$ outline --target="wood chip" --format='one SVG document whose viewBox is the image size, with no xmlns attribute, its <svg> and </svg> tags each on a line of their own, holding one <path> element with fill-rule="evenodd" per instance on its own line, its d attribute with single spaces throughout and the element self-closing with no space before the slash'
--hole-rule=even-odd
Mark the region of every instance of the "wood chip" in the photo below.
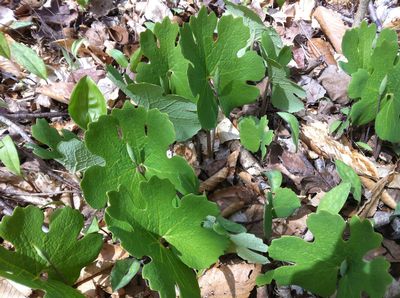
<svg viewBox="0 0 400 298">
<path fill-rule="evenodd" d="M 332 10 L 326 8 L 322 6 L 316 8 L 313 16 L 318 22 L 320 24 L 321 28 L 324 33 L 328 38 L 332 44 L 337 53 L 342 53 L 341 47 L 342 39 L 345 33 L 348 28 L 343 22 L 340 15 Z"/>
</svg>

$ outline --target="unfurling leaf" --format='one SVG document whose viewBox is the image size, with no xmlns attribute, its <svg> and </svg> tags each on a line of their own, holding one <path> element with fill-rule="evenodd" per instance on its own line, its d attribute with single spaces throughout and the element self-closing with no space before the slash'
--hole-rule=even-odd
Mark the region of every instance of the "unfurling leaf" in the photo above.
<svg viewBox="0 0 400 298">
<path fill-rule="evenodd" d="M 70 103 L 68 109 L 69 114 L 76 124 L 77 124 L 83 129 L 87 129 L 88 124 L 91 122 L 97 121 L 100 116 L 107 114 L 107 110 L 106 101 L 102 93 L 99 89 L 94 81 L 88 76 L 85 76 L 79 80 L 79 81 L 72 91 L 71 96 Z"/>
<path fill-rule="evenodd" d="M 28 47 L 19 43 L 15 42 L 11 44 L 11 53 L 13 58 L 18 64 L 22 65 L 25 69 L 43 79 L 47 80 L 47 73 L 46 66 L 41 58 L 37 55 L 35 51 Z"/>
<path fill-rule="evenodd" d="M 261 264 L 265 264 L 269 262 L 268 258 L 262 255 L 262 253 L 266 253 L 268 249 L 268 245 L 264 244 L 262 239 L 257 237 L 254 235 L 246 232 L 246 230 L 243 226 L 232 221 L 226 219 L 221 216 L 216 217 L 212 216 L 208 216 L 203 226 L 207 228 L 212 229 L 217 233 L 228 237 L 231 243 L 228 252 L 235 252 L 240 257 L 245 260 L 249 262 Z"/>
<path fill-rule="evenodd" d="M 1 140 L 0 141 L 0 161 L 4 164 L 7 169 L 16 175 L 21 176 L 20 162 L 17 150 L 14 144 L 14 143 L 9 135 L 7 135 Z"/>
<path fill-rule="evenodd" d="M 142 107 L 135 108 L 132 104 L 126 102 L 123 109 L 114 109 L 110 115 L 101 117 L 98 121 L 90 124 L 85 136 L 85 143 L 92 154 L 102 157 L 105 161 L 105 167 L 94 166 L 86 170 L 81 185 L 85 198 L 93 208 L 103 208 L 107 200 L 106 193 L 112 190 L 117 190 L 121 184 L 133 193 L 137 191 L 134 187 L 134 181 L 154 176 L 169 179 L 181 194 L 198 193 L 198 180 L 193 170 L 182 157 L 178 156 L 168 158 L 166 153 L 169 147 L 175 140 L 174 128 L 167 115 L 153 109 L 148 111 Z"/>
<path fill-rule="evenodd" d="M 114 236 L 121 240 L 122 245 L 129 253 L 137 258 L 147 256 L 151 258 L 150 262 L 144 265 L 142 272 L 142 276 L 149 281 L 150 288 L 159 292 L 161 297 L 175 297 L 175 286 L 179 287 L 180 297 L 201 297 L 195 274 L 191 268 L 198 269 L 208 268 L 212 264 L 223 254 L 228 245 L 228 238 L 202 226 L 203 223 L 208 215 L 217 216 L 219 212 L 217 205 L 207 201 L 206 197 L 189 194 L 180 199 L 176 197 L 175 187 L 167 180 L 162 180 L 157 177 L 152 177 L 149 181 L 141 182 L 140 186 L 135 182 L 136 193 L 133 195 L 123 187 L 117 192 L 108 193 L 110 205 L 106 210 L 107 214 L 106 221 Z"/>
<path fill-rule="evenodd" d="M 286 236 L 273 240 L 269 249 L 269 254 L 273 259 L 290 263 L 290 265 L 283 266 L 268 272 L 257 279 L 258 285 L 269 284 L 273 278 L 280 285 L 298 285 L 313 293 L 324 297 L 328 297 L 334 294 L 338 286 L 336 298 L 359 298 L 363 292 L 373 298 L 383 297 L 387 286 L 391 283 L 392 279 L 388 272 L 389 264 L 382 256 L 369 261 L 364 261 L 364 256 L 370 251 L 380 246 L 382 236 L 374 232 L 371 223 L 367 220 L 362 220 L 355 216 L 350 220 L 350 237 L 347 241 L 343 241 L 343 234 L 347 225 L 340 215 L 329 213 L 325 211 L 321 211 L 308 217 L 307 224 L 315 239 L 312 243 L 305 241 L 298 237 Z M 339 270 L 342 266 L 341 277 L 338 282 Z M 345 268 L 341 265 L 346 262 Z"/>
<path fill-rule="evenodd" d="M 246 47 L 250 36 L 250 31 L 244 24 L 242 19 L 224 15 L 217 24 L 217 17 L 213 12 L 207 16 L 207 10 L 204 6 L 196 17 L 192 16 L 189 23 L 184 24 L 181 30 L 181 37 L 179 42 L 181 46 L 183 54 L 190 62 L 187 74 L 192 93 L 197 99 L 197 109 L 201 126 L 206 129 L 212 129 L 216 127 L 219 103 L 225 115 L 229 115 L 233 108 L 255 101 L 259 95 L 259 90 L 247 82 L 260 80 L 264 77 L 265 69 L 261 57 L 254 51 L 248 51 L 239 57 L 239 52 Z M 215 29 L 218 34 L 218 39 L 214 39 Z"/>
<path fill-rule="evenodd" d="M 12 216 L 5 216 L 0 225 L 0 236 L 14 245 L 15 251 L 10 251 L 0 246 L 0 275 L 6 278 L 34 289 L 40 289 L 47 292 L 46 297 L 84 297 L 71 286 L 79 276 L 81 269 L 95 259 L 100 251 L 102 244 L 102 235 L 95 233 L 90 234 L 78 239 L 79 233 L 83 226 L 83 216 L 77 211 L 69 207 L 56 210 L 50 218 L 49 230 L 46 234 L 42 229 L 44 218 L 43 212 L 37 207 L 30 206 L 25 208 L 17 207 Z M 40 278 L 43 273 L 47 273 L 47 280 Z"/>
<path fill-rule="evenodd" d="M 264 158 L 266 153 L 266 148 L 272 141 L 274 136 L 273 131 L 269 130 L 268 125 L 268 120 L 266 115 L 259 120 L 254 117 L 246 117 L 242 119 L 239 123 L 239 127 L 240 135 L 241 142 L 244 147 L 252 152 L 257 152 L 260 148 L 262 153 L 262 158 Z"/>
</svg>

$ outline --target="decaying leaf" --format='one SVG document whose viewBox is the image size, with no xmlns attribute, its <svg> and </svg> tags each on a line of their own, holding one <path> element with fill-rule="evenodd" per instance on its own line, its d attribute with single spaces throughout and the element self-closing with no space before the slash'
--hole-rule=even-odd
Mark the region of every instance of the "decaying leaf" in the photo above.
<svg viewBox="0 0 400 298">
<path fill-rule="evenodd" d="M 261 266 L 259 265 L 236 261 L 230 264 L 222 264 L 218 267 L 214 267 L 206 271 L 199 279 L 199 283 L 202 297 L 227 298 L 233 297 L 242 298 L 248 298 L 255 285 L 255 280 L 257 276 L 261 271 Z"/>
</svg>

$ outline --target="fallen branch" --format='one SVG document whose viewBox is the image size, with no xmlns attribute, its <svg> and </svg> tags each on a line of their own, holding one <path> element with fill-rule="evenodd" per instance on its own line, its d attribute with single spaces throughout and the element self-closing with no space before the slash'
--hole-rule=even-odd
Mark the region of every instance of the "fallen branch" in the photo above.
<svg viewBox="0 0 400 298">
<path fill-rule="evenodd" d="M 7 118 L 1 115 L 0 116 L 0 121 L 14 130 L 28 143 L 34 143 L 34 142 L 24 130 L 16 124 Z"/>
</svg>

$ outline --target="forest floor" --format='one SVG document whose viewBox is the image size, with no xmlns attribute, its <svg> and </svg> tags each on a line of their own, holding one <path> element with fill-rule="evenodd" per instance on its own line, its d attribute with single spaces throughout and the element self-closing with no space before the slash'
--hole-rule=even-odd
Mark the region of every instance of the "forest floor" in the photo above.
<svg viewBox="0 0 400 298">
<path fill-rule="evenodd" d="M 340 159 L 352 167 L 362 179 L 363 187 L 361 204 L 351 198 L 340 213 L 346 220 L 355 215 L 373 220 L 377 231 L 384 237 L 381 247 L 371 252 L 371 256 L 382 256 L 390 262 L 390 274 L 395 278 L 385 297 L 400 297 L 400 214 L 396 205 L 400 200 L 399 148 L 378 139 L 371 124 L 360 127 L 346 126 L 346 110 L 353 104 L 346 93 L 351 77 L 340 69 L 338 61 L 343 61 L 341 42 L 345 31 L 353 26 L 358 1 L 340 0 L 308 0 L 288 1 L 280 8 L 270 0 L 245 2 L 268 26 L 273 26 L 282 38 L 284 44 L 291 46 L 293 58 L 290 63 L 291 79 L 306 90 L 305 109 L 295 114 L 300 123 L 300 141 L 297 151 L 288 127 L 269 105 L 264 106 L 262 101 L 235 109 L 229 117 L 220 122 L 214 134 L 213 157 L 208 155 L 206 143 L 207 135 L 201 131 L 189 141 L 173 145 L 175 153 L 184 156 L 194 168 L 210 200 L 217 203 L 225 217 L 244 225 L 249 232 L 263 239 L 264 190 L 269 188 L 265 172 L 278 169 L 283 175 L 283 186 L 291 188 L 301 200 L 301 206 L 291 217 L 273 220 L 272 239 L 284 235 L 308 238 L 306 219 L 314 212 L 324 194 L 339 184 L 340 180 L 334 161 Z M 0 138 L 10 134 L 17 148 L 23 176 L 16 176 L 4 167 L 0 167 L 0 217 L 11 215 L 16 206 L 37 205 L 45 211 L 46 219 L 59 204 L 78 208 L 84 216 L 87 227 L 96 217 L 106 240 L 101 253 L 94 265 L 85 269 L 77 283 L 77 288 L 89 297 L 156 297 L 158 293 L 152 292 L 139 274 L 125 287 L 116 293 L 112 292 L 109 275 L 115 261 L 129 256 L 118 243 L 113 241 L 104 224 L 104 211 L 93 209 L 85 203 L 79 184 L 82 175 L 71 173 L 55 160 L 44 160 L 33 154 L 27 143 L 38 143 L 31 135 L 31 128 L 39 118 L 45 118 L 56 130 L 68 129 L 83 137 L 83 132 L 68 115 L 68 105 L 74 85 L 84 76 L 92 78 L 105 96 L 109 110 L 120 107 L 127 98 L 107 76 L 106 64 L 118 65 L 108 53 L 112 49 L 118 49 L 129 58 L 139 46 L 140 35 L 148 27 L 166 17 L 181 25 L 198 12 L 203 4 L 220 16 L 226 12 L 224 1 L 205 1 L 189 0 L 177 1 L 91 0 L 87 9 L 81 9 L 75 0 L 1 0 L 0 5 L 0 30 L 7 33 L 7 38 L 29 46 L 44 60 L 48 70 L 48 79 L 44 80 L 28 72 L 13 61 L 0 57 Z M 229 254 L 198 278 L 203 297 L 232 297 L 232 286 L 236 291 L 236 297 L 316 297 L 299 287 L 271 285 L 256 287 L 256 278 L 263 266 L 249 263 Z M 260 153 L 251 153 L 239 145 L 238 119 L 244 115 L 265 116 L 265 111 L 275 135 L 264 159 Z M 369 8 L 364 19 L 382 28 L 392 28 L 400 32 L 400 8 L 396 1 L 375 0 Z M 0 297 L 34 297 L 37 293 L 0 279 Z M 257 83 L 262 94 L 268 91 L 268 80 Z M 329 128 L 336 124 L 344 127 L 340 133 L 332 134 Z M 78 39 L 84 39 L 78 48 L 72 48 Z"/>
</svg>

